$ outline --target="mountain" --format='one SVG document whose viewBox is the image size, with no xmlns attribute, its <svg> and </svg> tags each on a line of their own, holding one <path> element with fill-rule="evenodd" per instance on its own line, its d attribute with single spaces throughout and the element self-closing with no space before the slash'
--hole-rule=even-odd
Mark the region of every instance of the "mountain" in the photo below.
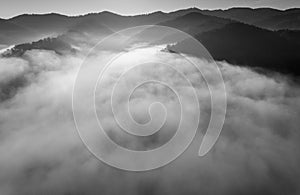
<svg viewBox="0 0 300 195">
<path fill-rule="evenodd" d="M 36 49 L 41 49 L 52 50 L 59 54 L 63 54 L 69 52 L 76 52 L 82 49 L 82 45 L 86 49 L 90 48 L 103 38 L 117 31 L 127 28 L 143 25 L 149 25 L 156 24 L 176 28 L 189 34 L 201 42 L 209 51 L 215 60 L 224 60 L 230 63 L 257 68 L 262 68 L 300 76 L 300 72 L 297 64 L 300 64 L 299 50 L 300 44 L 299 17 L 300 9 L 279 10 L 267 8 L 252 9 L 250 8 L 234 8 L 226 10 L 201 10 L 197 8 L 189 8 L 168 13 L 160 12 L 134 16 L 122 16 L 114 13 L 108 12 L 93 13 L 81 16 L 71 17 L 57 14 L 31 15 L 22 15 L 6 20 L 0 19 L 0 46 L 16 44 L 17 45 L 2 55 L 7 57 L 12 56 L 22 56 L 27 50 Z M 195 53 L 191 48 L 186 39 L 178 34 L 166 33 L 165 36 L 160 32 L 156 32 L 154 27 L 153 31 L 149 30 L 140 33 L 131 40 L 134 41 L 146 39 L 150 38 L 153 44 L 168 42 L 168 40 L 178 40 L 178 43 L 173 46 L 169 46 L 168 49 L 175 52 Z"/>
<path fill-rule="evenodd" d="M 49 36 L 53 33 L 62 33 L 68 30 L 68 28 L 74 24 L 75 22 L 74 18 L 54 13 L 49 13 L 51 14 L 36 15 L 38 14 L 25 14 L 14 17 L 8 20 L 9 22 L 26 28 L 41 34 L 49 35 Z"/>
<path fill-rule="evenodd" d="M 105 31 L 115 32 L 127 28 L 140 25 L 147 25 L 159 23 L 170 19 L 172 17 L 167 14 L 162 12 L 157 12 L 145 15 L 131 16 L 124 16 L 104 11 L 106 12 L 95 13 L 74 17 L 70 17 L 54 13 L 41 15 L 33 14 L 26 14 L 5 20 L 0 18 L 0 44 L 11 45 L 34 41 L 37 40 L 48 37 L 54 37 L 70 32 L 80 32 L 93 31 L 94 33 L 98 30 L 102 31 L 105 27 Z"/>
<path fill-rule="evenodd" d="M 0 19 L 0 44 L 4 45 L 8 45 L 25 42 L 29 41 L 30 40 L 39 39 L 42 37 L 38 37 L 38 34 L 30 29 L 22 26 L 3 19 Z"/>
<path fill-rule="evenodd" d="M 205 15 L 198 12 L 192 12 L 186 14 L 182 16 L 176 17 L 175 19 L 164 22 L 158 24 L 160 25 L 172 27 L 183 31 L 190 34 L 190 35 L 194 35 L 207 31 L 223 27 L 225 25 L 232 22 L 231 20 L 212 16 Z"/>
<path fill-rule="evenodd" d="M 17 57 L 21 56 L 28 50 L 39 49 L 46 50 L 50 50 L 54 51 L 58 54 L 61 54 L 71 52 L 75 52 L 76 50 L 72 48 L 70 44 L 64 41 L 61 37 L 56 37 L 58 38 L 46 38 L 35 42 L 22 44 L 17 45 L 11 49 L 2 54 L 2 56 L 7 57 Z"/>
<path fill-rule="evenodd" d="M 279 34 L 283 37 L 290 41 L 295 43 L 300 44 L 300 30 L 280 30 L 276 32 Z"/>
<path fill-rule="evenodd" d="M 290 9 L 282 11 L 283 10 L 278 10 L 270 8 L 259 8 L 255 9 L 249 8 L 233 8 L 226 10 L 199 10 L 199 12 L 208 15 L 220 17 L 230 19 L 264 28 L 271 30 L 278 30 L 285 29 L 296 30 L 300 30 L 300 9 L 298 8 Z"/>
<path fill-rule="evenodd" d="M 284 11 L 280 14 L 269 17 L 263 20 L 260 20 L 254 23 L 253 24 L 257 26 L 269 29 L 276 30 L 284 29 L 295 30 L 300 30 L 300 9 L 292 9 Z"/>
<path fill-rule="evenodd" d="M 282 11 L 270 8 L 259 8 L 255 9 L 249 8 L 230 8 L 232 9 L 222 10 L 200 10 L 200 12 L 204 14 L 209 15 L 225 18 L 227 18 L 245 23 L 252 24 L 258 21 L 263 20 L 276 15 L 278 15 L 283 12 Z"/>
<path fill-rule="evenodd" d="M 203 10 L 196 8 L 189 8 L 168 13 L 160 12 L 156 12 L 148 14 L 132 16 L 123 16 L 113 13 L 107 11 L 72 17 L 54 13 L 46 14 L 24 14 L 8 19 L 0 19 L 0 44 L 11 45 L 39 40 L 40 39 L 48 37 L 54 37 L 63 34 L 68 31 L 73 30 L 77 30 L 76 28 L 87 22 L 94 21 L 93 24 L 98 23 L 108 28 L 112 31 L 117 31 L 122 29 L 139 25 L 161 24 L 165 24 L 169 26 L 177 27 L 185 30 L 183 24 L 179 24 L 181 20 L 170 22 L 175 19 L 183 16 L 187 17 L 181 19 L 191 25 L 196 19 L 203 20 L 212 20 L 210 21 L 204 21 L 198 29 L 209 29 L 210 27 L 215 28 L 229 20 L 233 20 L 272 30 L 280 30 L 284 29 L 295 30 L 300 30 L 300 9 L 296 8 L 283 11 L 269 8 L 260 8 L 256 9 L 246 8 L 233 8 L 226 10 Z M 220 19 L 212 19 L 207 16 L 214 16 Z M 216 27 L 210 26 L 216 22 L 221 24 L 215 24 Z M 196 16 L 196 13 L 201 13 L 202 15 Z M 219 20 L 223 17 L 223 21 Z M 207 18 L 204 18 L 206 14 Z M 189 16 L 188 14 L 193 14 Z M 213 20 L 218 20 L 217 22 Z"/>
<path fill-rule="evenodd" d="M 299 34 L 297 33 L 294 38 L 291 31 L 286 32 L 284 31 L 274 32 L 249 25 L 240 23 L 230 23 L 221 28 L 206 32 L 200 33 L 194 37 L 201 42 L 210 53 L 215 60 L 222 61 L 224 60 L 232 64 L 242 65 L 254 68 L 262 68 L 299 76 L 300 72 L 299 63 L 300 65 L 300 44 L 295 41 L 295 39 L 299 39 Z M 187 39 L 173 46 L 169 46 L 168 49 L 172 51 L 190 53 L 188 49 L 191 45 Z"/>
</svg>

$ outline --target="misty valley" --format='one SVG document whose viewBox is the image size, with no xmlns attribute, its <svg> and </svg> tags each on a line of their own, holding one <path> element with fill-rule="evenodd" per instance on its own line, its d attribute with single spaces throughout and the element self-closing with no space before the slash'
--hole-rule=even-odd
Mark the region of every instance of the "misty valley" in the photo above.
<svg viewBox="0 0 300 195">
<path fill-rule="evenodd" d="M 232 8 L 224 10 L 207 10 L 195 8 L 190 8 L 169 12 L 155 12 L 141 15 L 125 16 L 106 11 L 76 16 L 68 16 L 54 13 L 44 14 L 25 14 L 7 19 L 0 19 L 0 195 L 31 194 L 122 194 L 126 195 L 155 194 L 195 194 L 230 195 L 235 194 L 300 195 L 300 150 L 300 88 L 299 84 L 300 68 L 300 8 L 281 10 L 269 8 Z M 162 154 L 143 156 L 133 152 L 127 157 L 123 151 L 145 151 L 149 153 L 167 143 Z M 211 125 L 212 117 L 221 122 Z M 126 169 L 118 169 L 121 161 Z M 115 145 L 108 142 L 107 138 L 111 139 Z M 99 125 L 104 130 L 100 134 Z M 177 150 L 183 151 L 178 156 Z M 172 161 L 167 160 L 172 155 Z"/>
</svg>

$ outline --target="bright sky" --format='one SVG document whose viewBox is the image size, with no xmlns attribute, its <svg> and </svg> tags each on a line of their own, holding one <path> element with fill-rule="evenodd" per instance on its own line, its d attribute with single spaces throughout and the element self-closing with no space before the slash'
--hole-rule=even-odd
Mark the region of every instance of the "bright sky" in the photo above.
<svg viewBox="0 0 300 195">
<path fill-rule="evenodd" d="M 25 13 L 44 13 L 55 12 L 68 15 L 75 15 L 84 14 L 92 12 L 98 12 L 106 10 L 114 12 L 123 15 L 132 15 L 145 13 L 149 13 L 155 11 L 163 11 L 167 12 L 179 9 L 191 7 L 197 7 L 203 9 L 223 9 L 237 6 L 260 7 L 270 7 L 284 9 L 295 7 L 300 7 L 300 0 L 80 0 L 29 0 L 0 0 L 0 18 L 8 18 Z"/>
</svg>

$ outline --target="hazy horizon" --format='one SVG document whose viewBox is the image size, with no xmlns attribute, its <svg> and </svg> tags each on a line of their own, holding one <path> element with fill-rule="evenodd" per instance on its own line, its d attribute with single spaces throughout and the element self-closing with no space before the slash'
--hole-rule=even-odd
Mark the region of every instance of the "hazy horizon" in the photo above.
<svg viewBox="0 0 300 195">
<path fill-rule="evenodd" d="M 238 6 L 234 7 L 231 7 L 223 9 L 204 9 L 197 7 L 189 7 L 177 9 L 169 11 L 155 10 L 151 12 L 134 14 L 123 14 L 108 10 L 107 10 L 88 12 L 80 14 L 72 15 L 57 12 L 53 12 L 35 13 L 23 13 L 6 18 L 0 18 L 1 19 L 9 19 L 22 15 L 42 15 L 53 14 L 57 14 L 66 16 L 71 17 L 81 16 L 91 14 L 95 14 L 104 12 L 108 12 L 116 14 L 122 16 L 135 16 L 140 15 L 151 14 L 157 12 L 169 13 L 174 12 L 180 10 L 190 9 L 195 8 L 202 10 L 228 10 L 234 8 L 241 8 L 260 9 L 273 9 L 283 11 L 291 9 L 300 9 L 300 7 L 293 7 L 285 9 L 282 9 L 270 7 L 259 7 L 255 8 L 244 6 Z"/>
<path fill-rule="evenodd" d="M 263 0 L 256 1 L 246 0 L 241 1 L 233 0 L 224 1 L 220 0 L 213 0 L 208 2 L 204 0 L 196 1 L 198 2 L 190 1 L 173 1 L 169 0 L 161 1 L 155 0 L 150 2 L 133 0 L 129 1 L 127 0 L 119 1 L 117 5 L 114 1 L 109 2 L 103 1 L 88 0 L 84 3 L 74 3 L 69 0 L 61 1 L 56 0 L 49 2 L 44 2 L 33 0 L 29 0 L 25 3 L 19 3 L 15 0 L 7 1 L 9 0 L 2 0 L 2 5 L 0 8 L 1 13 L 0 18 L 3 19 L 9 19 L 22 14 L 40 14 L 57 13 L 62 15 L 73 16 L 84 15 L 90 13 L 95 13 L 107 11 L 126 16 L 134 15 L 147 14 L 159 11 L 166 12 L 170 12 L 182 9 L 186 9 L 194 7 L 201 9 L 215 10 L 220 9 L 224 10 L 236 7 L 251 8 L 255 9 L 258 8 L 269 8 L 283 10 L 294 8 L 300 8 L 300 1 L 294 0 L 279 1 Z"/>
</svg>

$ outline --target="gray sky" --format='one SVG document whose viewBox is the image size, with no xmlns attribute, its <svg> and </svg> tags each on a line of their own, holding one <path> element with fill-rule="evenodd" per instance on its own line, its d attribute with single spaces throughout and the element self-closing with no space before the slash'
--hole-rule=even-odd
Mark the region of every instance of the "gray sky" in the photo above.
<svg viewBox="0 0 300 195">
<path fill-rule="evenodd" d="M 300 0 L 83 0 L 79 1 L 73 0 L 0 0 L 0 18 L 8 18 L 25 13 L 44 13 L 55 12 L 68 15 L 77 15 L 92 12 L 98 12 L 106 10 L 118 13 L 124 15 L 132 15 L 151 12 L 160 10 L 167 12 L 183 8 L 194 7 L 205 9 L 223 9 L 235 6 L 264 7 L 272 7 L 282 9 L 294 7 L 300 7 Z"/>
</svg>

